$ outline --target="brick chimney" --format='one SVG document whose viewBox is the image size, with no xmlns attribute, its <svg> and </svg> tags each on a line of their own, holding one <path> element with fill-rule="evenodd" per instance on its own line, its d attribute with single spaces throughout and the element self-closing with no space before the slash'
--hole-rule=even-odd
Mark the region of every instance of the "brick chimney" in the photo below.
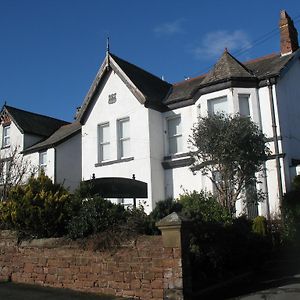
<svg viewBox="0 0 300 300">
<path fill-rule="evenodd" d="M 299 47 L 298 38 L 298 34 L 297 30 L 294 25 L 293 21 L 284 9 L 280 13 L 280 20 L 279 24 L 280 32 L 280 40 L 281 56 L 282 56 L 295 52 Z"/>
</svg>

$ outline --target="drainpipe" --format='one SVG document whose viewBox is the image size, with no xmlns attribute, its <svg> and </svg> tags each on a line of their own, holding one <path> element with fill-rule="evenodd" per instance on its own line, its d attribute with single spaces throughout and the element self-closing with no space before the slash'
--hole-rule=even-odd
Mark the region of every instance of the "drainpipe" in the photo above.
<svg viewBox="0 0 300 300">
<path fill-rule="evenodd" d="M 269 96 L 271 113 L 272 125 L 273 133 L 274 147 L 276 163 L 276 167 L 277 179 L 279 198 L 280 208 L 280 211 L 282 206 L 283 192 L 282 185 L 281 168 L 279 154 L 279 150 L 278 139 L 276 122 L 275 115 L 274 100 L 273 96 L 272 85 L 269 78 L 268 80 L 267 78 L 267 84 L 269 92 Z"/>
<path fill-rule="evenodd" d="M 270 220 L 271 220 L 270 208 L 269 197 L 268 189 L 267 176 L 266 166 L 266 162 L 263 163 L 262 176 L 263 186 L 263 190 L 266 196 L 266 201 L 267 219 Z M 258 109 L 258 113 L 260 130 L 262 131 L 262 124 L 261 111 L 259 94 L 257 88 L 256 90 L 256 94 L 257 100 L 258 106 L 257 104 Z"/>
<path fill-rule="evenodd" d="M 57 181 L 56 183 L 57 179 L 57 160 L 56 153 L 57 155 L 56 150 L 56 149 L 54 146 L 54 176 L 53 181 L 56 185 Z"/>
</svg>

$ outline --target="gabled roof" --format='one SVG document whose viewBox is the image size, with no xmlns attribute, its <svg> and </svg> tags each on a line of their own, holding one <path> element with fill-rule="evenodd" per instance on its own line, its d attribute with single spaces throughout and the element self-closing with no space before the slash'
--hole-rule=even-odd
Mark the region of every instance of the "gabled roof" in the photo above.
<svg viewBox="0 0 300 300">
<path fill-rule="evenodd" d="M 133 64 L 130 63 L 108 52 L 104 61 L 88 93 L 83 102 L 83 104 L 77 118 L 82 123 L 87 111 L 92 107 L 94 96 L 98 89 L 104 77 L 112 68 L 120 77 L 140 102 L 146 106 L 161 111 L 167 110 L 172 104 L 179 103 L 186 105 L 192 104 L 199 93 L 206 93 L 211 92 L 214 88 L 218 89 L 225 88 L 225 85 L 221 86 L 220 83 L 225 82 L 233 85 L 239 83 L 241 87 L 243 83 L 248 82 L 249 86 L 258 86 L 267 78 L 279 76 L 282 71 L 299 51 L 299 50 L 291 54 L 283 56 L 276 54 L 269 55 L 264 57 L 243 63 L 239 61 L 226 50 L 221 57 L 209 73 L 178 83 L 172 85 Z"/>
<path fill-rule="evenodd" d="M 223 81 L 234 78 L 250 78 L 255 79 L 255 76 L 251 73 L 252 72 L 248 69 L 236 59 L 226 50 L 225 50 L 220 58 L 213 68 L 205 77 L 201 83 L 201 85 L 214 84 L 218 82 Z"/>
<path fill-rule="evenodd" d="M 159 104 L 169 91 L 171 84 L 167 83 L 167 82 L 144 70 L 135 65 L 128 62 L 116 56 L 117 55 L 109 54 L 134 84 L 143 94 L 148 102 L 154 102 Z"/>
<path fill-rule="evenodd" d="M 48 137 L 60 127 L 69 123 L 65 121 L 57 119 L 47 116 L 30 112 L 13 107 L 6 105 L 4 105 L 1 112 L 6 111 L 15 123 L 16 125 L 22 133 L 26 133 L 35 135 L 43 137 Z"/>
<path fill-rule="evenodd" d="M 68 124 L 61 127 L 56 131 L 48 138 L 47 139 L 32 146 L 23 151 L 24 154 L 26 154 L 43 150 L 54 147 L 58 145 L 77 134 L 81 131 L 81 125 L 79 122 L 75 121 L 74 123 Z"/>
<path fill-rule="evenodd" d="M 105 76 L 111 69 L 115 71 L 130 90 L 134 94 L 141 104 L 143 104 L 147 107 L 159 108 L 160 110 L 163 106 L 162 101 L 166 96 L 172 85 L 135 65 L 128 62 L 108 52 L 107 53 L 106 57 L 99 70 L 84 100 L 76 119 L 82 122 L 84 117 L 94 100 L 94 96 L 99 88 L 101 83 Z"/>
</svg>

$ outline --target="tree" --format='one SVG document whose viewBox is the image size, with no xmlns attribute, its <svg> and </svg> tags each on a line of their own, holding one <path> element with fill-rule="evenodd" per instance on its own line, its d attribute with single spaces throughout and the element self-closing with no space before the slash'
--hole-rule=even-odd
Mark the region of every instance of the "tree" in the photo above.
<svg viewBox="0 0 300 300">
<path fill-rule="evenodd" d="M 8 150 L 1 156 L 0 161 L 0 191 L 1 195 L 0 196 L 1 200 L 6 200 L 10 190 L 14 187 L 24 183 L 26 179 L 30 178 L 30 175 L 36 172 L 36 168 L 32 166 L 32 164 L 27 160 L 25 158 L 20 152 L 18 146 Z"/>
<path fill-rule="evenodd" d="M 242 117 L 238 114 L 231 116 L 223 114 L 216 114 L 201 118 L 198 123 L 193 127 L 191 136 L 189 141 L 192 149 L 190 154 L 193 159 L 193 163 L 190 168 L 194 172 L 200 171 L 210 178 L 218 194 L 218 199 L 222 205 L 228 209 L 232 216 L 235 212 L 235 206 L 236 202 L 244 191 L 249 187 L 254 187 L 257 181 L 255 173 L 261 171 L 263 163 L 267 158 L 269 152 L 264 134 L 260 131 L 257 125 L 248 118 Z"/>
</svg>

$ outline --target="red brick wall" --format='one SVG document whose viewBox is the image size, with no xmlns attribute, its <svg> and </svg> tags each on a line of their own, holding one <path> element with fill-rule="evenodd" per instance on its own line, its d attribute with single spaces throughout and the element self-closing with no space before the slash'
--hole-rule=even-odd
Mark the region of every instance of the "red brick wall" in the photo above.
<svg viewBox="0 0 300 300">
<path fill-rule="evenodd" d="M 34 240 L 30 242 L 24 242 L 17 246 L 15 235 L 3 230 L 0 234 L 0 280 L 10 279 L 14 282 L 34 284 L 98 293 L 104 293 L 127 297 L 134 297 L 138 299 L 160 299 L 174 297 L 181 298 L 182 292 L 182 261 L 180 248 L 167 248 L 163 247 L 161 236 L 141 236 L 131 243 L 110 252 L 84 250 L 74 242 L 68 242 L 61 239 Z"/>
</svg>

